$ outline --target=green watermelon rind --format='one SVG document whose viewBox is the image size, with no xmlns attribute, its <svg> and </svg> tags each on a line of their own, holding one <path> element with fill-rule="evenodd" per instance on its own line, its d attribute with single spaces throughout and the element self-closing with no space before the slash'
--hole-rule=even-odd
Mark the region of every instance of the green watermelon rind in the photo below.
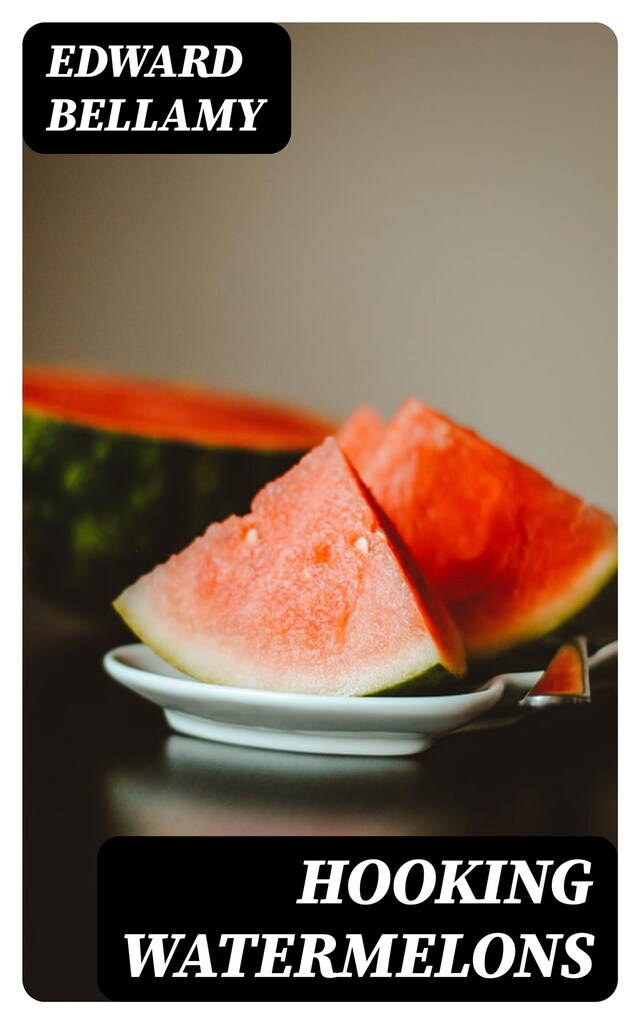
<svg viewBox="0 0 640 1024">
<path fill-rule="evenodd" d="M 470 684 L 465 685 L 465 677 L 455 675 L 445 666 L 440 663 L 436 663 L 424 672 L 379 689 L 363 692 L 358 696 L 367 697 L 383 697 L 440 696 L 465 692 L 471 688 Z"/>
<path fill-rule="evenodd" d="M 248 511 L 253 494 L 269 480 L 281 475 L 299 459 L 303 450 L 270 450 L 206 446 L 188 442 L 149 438 L 76 424 L 27 410 L 23 414 L 24 565 L 26 581 L 39 591 L 65 603 L 88 610 L 109 608 L 115 593 L 186 545 L 213 520 Z"/>
</svg>

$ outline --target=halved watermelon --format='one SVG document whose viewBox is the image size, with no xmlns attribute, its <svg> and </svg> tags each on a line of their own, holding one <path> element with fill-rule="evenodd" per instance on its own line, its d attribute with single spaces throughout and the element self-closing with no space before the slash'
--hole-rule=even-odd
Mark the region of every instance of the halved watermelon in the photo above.
<svg viewBox="0 0 640 1024">
<path fill-rule="evenodd" d="M 545 634 L 584 607 L 614 573 L 617 565 L 617 527 L 612 518 L 549 481 L 538 472 L 412 398 L 399 409 L 373 453 L 354 460 L 357 469 L 407 545 L 429 583 L 449 607 L 471 657 L 485 657 Z"/>
<path fill-rule="evenodd" d="M 330 421 L 263 400 L 172 383 L 66 369 L 26 368 L 24 374 L 24 549 L 27 580 L 46 594 L 80 608 L 106 609 L 125 584 L 186 544 L 213 520 L 248 510 L 253 494 L 269 480 L 279 476 L 334 429 Z"/>
<path fill-rule="evenodd" d="M 189 547 L 137 581 L 116 600 L 115 607 L 135 633 L 166 660 L 199 679 L 232 686 L 323 694 L 362 695 L 419 683 L 429 686 L 445 673 L 464 674 L 465 662 L 461 640 L 447 613 L 429 593 L 394 544 L 383 515 L 379 514 L 334 440 L 329 438 L 278 480 L 267 485 L 254 499 L 250 514 L 214 524 Z"/>
</svg>

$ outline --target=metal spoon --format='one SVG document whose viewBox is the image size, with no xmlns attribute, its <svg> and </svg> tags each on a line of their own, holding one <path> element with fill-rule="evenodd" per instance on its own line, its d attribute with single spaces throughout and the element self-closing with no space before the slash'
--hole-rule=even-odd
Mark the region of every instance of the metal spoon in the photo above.
<svg viewBox="0 0 640 1024">
<path fill-rule="evenodd" d="M 529 709 L 589 702 L 589 698 L 557 694 L 528 696 L 547 669 L 499 674 L 485 683 L 482 689 L 488 688 L 496 681 L 502 682 L 504 689 L 502 700 L 490 711 L 458 731 L 471 731 L 510 724 L 521 719 L 525 711 Z M 618 642 L 614 641 L 602 647 L 584 660 L 584 668 L 587 673 L 615 660 L 618 653 Z"/>
</svg>

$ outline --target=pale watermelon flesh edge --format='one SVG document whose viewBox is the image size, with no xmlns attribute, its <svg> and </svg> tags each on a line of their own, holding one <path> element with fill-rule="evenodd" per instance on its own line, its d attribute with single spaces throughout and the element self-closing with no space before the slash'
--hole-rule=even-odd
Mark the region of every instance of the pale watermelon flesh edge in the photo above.
<svg viewBox="0 0 640 1024">
<path fill-rule="evenodd" d="M 451 669 L 442 664 L 439 653 L 435 647 L 428 656 L 430 663 L 425 668 L 425 657 L 416 656 L 415 667 L 407 666 L 403 675 L 400 668 L 392 668 L 387 681 L 374 679 L 375 673 L 358 672 L 360 687 L 350 686 L 348 682 L 342 688 L 337 688 L 332 679 L 330 696 L 351 696 L 358 697 L 381 696 L 414 696 L 462 690 L 461 677 L 454 674 Z M 188 653 L 182 658 L 173 651 L 163 650 L 162 646 L 126 613 L 122 601 L 114 601 L 114 607 L 134 633 L 167 663 L 202 683 L 234 687 L 240 689 L 265 691 L 265 689 L 274 690 L 273 684 L 265 688 L 262 680 L 254 675 L 249 667 L 243 671 L 234 658 L 228 675 L 222 669 L 215 673 L 194 670 L 192 661 Z M 302 696 L 306 694 L 321 695 L 328 691 L 304 684 L 304 679 L 293 671 L 290 680 L 281 679 L 278 692 L 295 692 Z M 220 658 L 221 667 L 224 659 Z"/>
<path fill-rule="evenodd" d="M 329 672 L 324 680 L 306 678 L 294 666 L 288 674 L 280 674 L 277 680 L 278 691 L 321 694 L 367 696 L 391 691 L 429 689 L 430 683 L 439 684 L 443 678 L 452 679 L 454 675 L 442 662 L 442 655 L 434 642 L 426 639 L 422 644 L 417 645 L 392 664 L 360 666 L 352 677 L 344 676 L 339 681 Z M 228 654 L 218 646 L 202 660 L 189 646 L 182 649 L 180 643 L 169 636 L 136 607 L 137 600 L 128 596 L 126 590 L 114 604 L 114 608 L 137 636 L 169 664 L 202 682 L 247 689 L 275 689 L 274 681 L 269 672 L 261 673 L 249 659 L 244 663 L 234 654 Z M 216 662 L 215 671 L 211 671 L 210 664 L 214 657 Z"/>
</svg>

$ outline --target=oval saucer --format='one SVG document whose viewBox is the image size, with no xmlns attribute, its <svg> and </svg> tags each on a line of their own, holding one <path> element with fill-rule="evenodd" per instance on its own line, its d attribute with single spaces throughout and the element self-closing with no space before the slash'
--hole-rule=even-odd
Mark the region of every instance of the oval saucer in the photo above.
<svg viewBox="0 0 640 1024">
<path fill-rule="evenodd" d="M 500 700 L 504 687 L 499 679 L 477 691 L 452 695 L 409 697 L 374 697 L 324 696 L 239 688 L 196 681 L 167 663 L 144 644 L 137 643 L 119 647 L 106 654 L 103 663 L 108 674 L 120 683 L 163 709 L 167 722 L 176 732 L 235 745 L 311 753 L 393 756 L 414 754 L 426 749 L 440 736 L 457 729 L 486 712 Z"/>
</svg>

